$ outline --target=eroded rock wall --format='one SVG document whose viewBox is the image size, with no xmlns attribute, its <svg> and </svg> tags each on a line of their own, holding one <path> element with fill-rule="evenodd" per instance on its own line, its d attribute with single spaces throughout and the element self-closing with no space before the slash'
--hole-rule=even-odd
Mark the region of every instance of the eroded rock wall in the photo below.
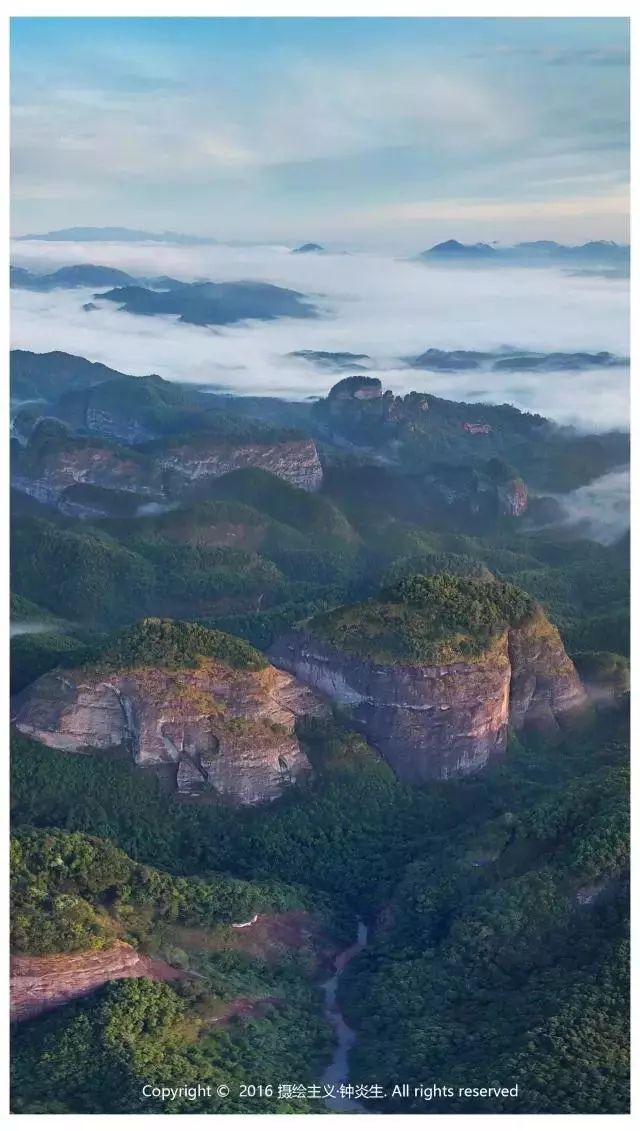
<svg viewBox="0 0 640 1131">
<path fill-rule="evenodd" d="M 35 1017 L 92 992 L 108 982 L 128 978 L 142 977 L 165 981 L 177 980 L 185 977 L 184 973 L 162 961 L 138 954 L 130 945 L 120 941 L 108 948 L 88 950 L 70 954 L 39 956 L 12 955 L 10 965 L 10 1015 L 12 1021 L 20 1021 Z"/>
<path fill-rule="evenodd" d="M 16 699 L 14 721 L 18 729 L 50 746 L 76 753 L 124 750 L 138 766 L 176 765 L 176 786 L 181 793 L 198 793 L 211 788 L 235 803 L 251 804 L 276 798 L 288 782 L 295 781 L 311 769 L 294 733 L 296 719 L 305 714 L 320 714 L 327 709 L 317 696 L 287 673 L 270 667 L 258 672 L 239 671 L 213 660 L 202 660 L 197 668 L 174 671 L 157 668 L 102 672 L 98 669 L 47 672 Z"/>
<path fill-rule="evenodd" d="M 504 632 L 485 655 L 475 661 L 445 665 L 405 664 L 382 664 L 357 656 L 349 656 L 303 630 L 284 634 L 269 650 L 270 660 L 341 705 L 380 751 L 402 781 L 414 784 L 476 770 L 505 753 L 509 725 L 517 729 L 530 727 L 552 734 L 583 719 L 588 708 L 586 695 L 557 631 L 541 613 L 524 626 Z"/>
</svg>

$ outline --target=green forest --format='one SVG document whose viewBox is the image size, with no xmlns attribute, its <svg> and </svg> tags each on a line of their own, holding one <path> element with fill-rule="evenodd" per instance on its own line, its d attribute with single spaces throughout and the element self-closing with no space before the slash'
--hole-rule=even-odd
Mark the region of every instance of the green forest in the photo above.
<svg viewBox="0 0 640 1131">
<path fill-rule="evenodd" d="M 167 681 L 207 667 L 270 686 L 269 648 L 292 627 L 372 665 L 469 665 L 488 658 L 498 637 L 548 616 L 589 695 L 582 728 L 504 729 L 506 751 L 476 772 L 407 785 L 336 697 L 319 714 L 297 716 L 294 735 L 312 770 L 295 781 L 284 774 L 281 795 L 269 803 L 234 805 L 212 789 L 199 796 L 178 794 L 167 774 L 135 763 L 124 748 L 75 752 L 11 731 L 11 947 L 15 962 L 96 959 L 122 945 L 173 972 L 165 981 L 149 976 L 116 978 L 12 1027 L 12 1110 L 17 1113 L 325 1113 L 322 1098 L 278 1094 L 278 1084 L 319 1085 L 336 1049 L 323 984 L 364 923 L 368 941 L 339 978 L 338 1007 L 356 1036 L 348 1064 L 351 1083 L 379 1086 L 377 1099 L 362 1101 L 372 1113 L 614 1114 L 628 1111 L 629 753 L 629 537 L 602 542 L 559 519 L 556 496 L 622 463 L 624 435 L 583 436 L 507 406 L 480 406 L 491 431 L 479 438 L 462 431 L 470 406 L 421 394 L 358 402 L 348 416 L 339 392 L 321 401 L 279 408 L 260 398 L 216 398 L 154 378 L 132 379 L 107 371 L 102 383 L 84 385 L 71 365 L 60 398 L 24 360 L 25 389 L 48 400 L 56 425 L 30 410 L 20 420 L 36 434 L 17 454 L 18 480 L 12 498 L 11 688 L 19 705 L 46 672 L 116 683 L 130 669 L 161 669 Z M 133 492 L 79 482 L 53 498 L 23 484 L 50 468 L 71 442 L 75 459 L 96 444 L 145 468 L 167 444 L 274 444 L 301 436 L 314 438 L 324 471 L 321 489 L 308 492 L 257 466 L 232 471 L 160 506 Z M 115 425 L 156 432 L 137 443 L 86 435 L 82 423 L 90 409 L 110 414 Z M 530 509 L 517 516 L 504 507 L 504 490 L 527 483 Z M 517 1097 L 463 1093 L 517 1085 Z M 35 732 L 47 738 L 47 708 L 38 705 Z M 193 758 L 194 741 L 186 723 L 180 739 Z M 249 1095 L 242 1086 L 260 1082 L 270 1091 Z M 410 1097 L 393 1094 L 398 1084 L 410 1084 Z M 562 652 L 563 676 L 574 669 Z"/>
</svg>

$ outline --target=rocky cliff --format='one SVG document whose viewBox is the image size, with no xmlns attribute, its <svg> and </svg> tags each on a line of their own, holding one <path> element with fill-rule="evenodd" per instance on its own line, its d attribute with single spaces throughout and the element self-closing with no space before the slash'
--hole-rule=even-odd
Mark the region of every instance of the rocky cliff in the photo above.
<svg viewBox="0 0 640 1131">
<path fill-rule="evenodd" d="M 205 436 L 195 436 L 187 443 L 169 444 L 159 456 L 158 463 L 165 476 L 168 494 L 176 496 L 188 489 L 200 486 L 229 472 L 245 468 L 259 468 L 270 472 L 297 487 L 310 491 L 317 491 L 322 483 L 322 469 L 315 443 L 309 438 L 261 444 L 247 443 L 241 444 L 213 443 Z"/>
<path fill-rule="evenodd" d="M 317 696 L 290 675 L 267 664 L 258 653 L 234 638 L 174 622 L 146 621 L 134 630 L 146 634 L 168 624 L 175 637 L 176 627 L 198 630 L 198 653 L 207 650 L 207 639 L 230 641 L 242 650 L 237 664 L 228 649 L 208 648 L 209 654 L 196 654 L 186 663 L 174 652 L 164 661 L 150 648 L 148 661 L 141 656 L 111 660 L 72 670 L 54 670 L 40 677 L 17 698 L 13 717 L 17 728 L 47 745 L 79 754 L 94 751 L 124 751 L 139 767 L 169 767 L 178 792 L 195 795 L 211 790 L 235 803 L 249 804 L 275 799 L 287 785 L 311 769 L 294 733 L 296 719 L 305 714 L 323 713 L 324 708 Z"/>
<path fill-rule="evenodd" d="M 12 956 L 10 964 L 10 1015 L 12 1021 L 21 1021 L 34 1017 L 94 991 L 107 982 L 134 977 L 142 977 L 164 981 L 177 980 L 185 977 L 184 973 L 162 961 L 138 954 L 130 945 L 119 941 L 109 948 L 88 950 L 71 954 L 50 955 L 42 957 Z"/>
<path fill-rule="evenodd" d="M 551 735 L 579 721 L 587 709 L 587 697 L 557 631 L 538 608 L 526 606 L 510 623 L 498 622 L 489 630 L 470 635 L 468 623 L 434 634 L 431 648 L 419 637 L 425 623 L 433 628 L 439 578 L 427 579 L 431 603 L 425 616 L 418 605 L 399 601 L 373 602 L 318 617 L 281 637 L 268 652 L 273 662 L 329 697 L 346 711 L 385 757 L 401 780 L 413 783 L 474 771 L 505 752 L 508 728 L 535 728 Z M 451 577 L 447 583 L 471 608 L 482 600 L 481 587 L 492 593 L 499 584 Z M 420 660 L 420 651 L 435 658 Z"/>
<path fill-rule="evenodd" d="M 249 442 L 230 442 L 207 434 L 195 435 L 184 441 L 169 440 L 145 450 L 128 448 L 107 439 L 72 435 L 62 422 L 47 418 L 38 422 L 24 446 L 15 440 L 12 455 L 12 487 L 43 502 L 75 514 L 74 507 L 67 502 L 65 492 L 80 485 L 133 494 L 152 501 L 172 501 L 207 487 L 208 483 L 234 470 L 245 468 L 261 468 L 306 491 L 316 491 L 322 484 L 322 469 L 315 444 L 311 439 Z"/>
</svg>

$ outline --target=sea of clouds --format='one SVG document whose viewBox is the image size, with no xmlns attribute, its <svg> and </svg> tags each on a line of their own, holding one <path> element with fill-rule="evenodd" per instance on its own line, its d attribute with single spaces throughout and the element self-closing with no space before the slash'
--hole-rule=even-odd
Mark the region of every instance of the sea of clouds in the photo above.
<svg viewBox="0 0 640 1131">
<path fill-rule="evenodd" d="M 489 350 L 505 346 L 540 351 L 607 351 L 624 356 L 628 355 L 628 288 L 626 280 L 564 274 L 560 269 L 429 265 L 371 253 L 296 255 L 283 246 L 173 246 L 150 244 L 16 242 L 12 246 L 12 263 L 41 273 L 80 262 L 115 266 L 136 275 L 169 275 L 188 281 L 206 278 L 215 281 L 260 280 L 295 289 L 312 298 L 321 313 L 317 318 L 253 322 L 213 328 L 188 326 L 171 317 L 129 315 L 104 300 L 96 311 L 84 312 L 83 304 L 93 299 L 93 290 L 12 291 L 12 346 L 39 352 L 63 350 L 132 374 L 154 373 L 240 395 L 261 394 L 300 400 L 324 395 L 340 375 L 288 355 L 297 350 L 346 351 L 370 355 L 367 372 L 381 377 L 384 386 L 400 393 L 415 389 L 460 400 L 508 403 L 593 432 L 628 425 L 628 368 L 549 373 L 431 372 L 406 368 L 403 359 L 431 348 Z"/>
</svg>

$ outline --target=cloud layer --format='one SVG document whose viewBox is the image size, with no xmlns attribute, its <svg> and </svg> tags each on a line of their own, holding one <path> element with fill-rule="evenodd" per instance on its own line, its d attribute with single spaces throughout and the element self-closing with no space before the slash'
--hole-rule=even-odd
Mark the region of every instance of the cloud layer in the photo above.
<svg viewBox="0 0 640 1131">
<path fill-rule="evenodd" d="M 419 264 L 372 254 L 294 256 L 281 246 L 234 247 L 230 246 L 178 247 L 120 244 L 84 245 L 15 243 L 13 259 L 15 264 L 44 272 L 66 264 L 96 262 L 144 275 L 169 275 L 188 280 L 206 277 L 216 281 L 255 279 L 297 289 L 314 298 L 324 315 L 316 320 L 283 320 L 212 329 L 181 325 L 172 318 L 130 316 L 106 302 L 90 313 L 82 310 L 93 291 L 12 292 L 12 345 L 38 352 L 61 350 L 102 362 L 129 374 L 156 372 L 167 378 L 192 381 L 242 395 L 259 394 L 301 399 L 324 395 L 338 377 L 290 354 L 298 350 L 347 351 L 371 356 L 371 371 L 396 392 L 418 389 L 459 400 L 505 402 L 589 429 L 625 427 L 628 421 L 628 374 L 625 368 L 567 373 L 433 373 L 403 368 L 402 359 L 430 348 L 491 350 L 506 346 L 541 351 L 608 351 L 625 356 L 628 352 L 628 292 L 625 280 L 568 276 L 555 269 L 493 268 L 461 269 Z"/>
</svg>

